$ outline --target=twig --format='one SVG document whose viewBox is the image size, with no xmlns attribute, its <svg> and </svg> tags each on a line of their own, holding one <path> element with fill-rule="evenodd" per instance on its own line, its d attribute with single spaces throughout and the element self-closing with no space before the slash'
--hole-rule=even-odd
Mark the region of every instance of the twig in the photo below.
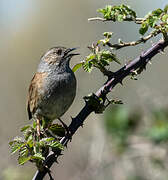
<svg viewBox="0 0 168 180">
<path fill-rule="evenodd" d="M 142 22 L 146 19 L 142 18 L 133 18 L 135 19 L 131 18 L 126 18 L 122 20 L 125 21 L 132 21 L 136 23 L 137 24 L 142 24 Z M 99 17 L 92 17 L 94 18 L 89 18 L 88 21 L 99 21 L 103 22 L 110 21 L 117 21 L 112 19 L 107 19 Z"/>
<path fill-rule="evenodd" d="M 115 72 L 111 79 L 110 79 L 94 94 L 98 97 L 103 97 L 107 95 L 117 84 L 122 82 L 123 79 L 129 75 L 134 71 L 140 68 L 145 68 L 146 64 L 150 61 L 152 57 L 164 50 L 165 47 L 168 46 L 168 41 L 165 41 L 161 40 L 151 47 L 151 48 L 144 52 L 139 56 L 128 64 L 122 67 L 122 68 Z M 79 113 L 75 118 L 73 118 L 71 123 L 69 126 L 69 131 L 71 132 L 71 136 L 66 136 L 61 139 L 60 143 L 65 146 L 67 145 L 73 135 L 78 129 L 79 127 L 83 125 L 84 120 L 93 112 L 95 111 L 93 107 L 89 106 L 87 102 L 82 110 Z M 54 162 L 56 162 L 58 157 L 61 153 L 60 151 L 58 152 L 50 152 L 50 153 L 43 164 L 49 168 L 50 168 Z M 34 176 L 33 180 L 42 180 L 44 177 L 48 172 L 48 171 L 45 167 L 43 171 L 37 171 L 35 175 Z"/>
<path fill-rule="evenodd" d="M 121 41 L 120 43 L 116 44 L 112 44 L 109 42 L 106 43 L 106 45 L 112 48 L 119 49 L 120 49 L 124 47 L 131 46 L 135 46 L 143 42 L 144 43 L 153 37 L 154 37 L 160 33 L 162 32 L 159 30 L 155 30 L 153 31 L 147 36 L 143 37 L 136 41 L 129 42 L 125 42 Z"/>
</svg>

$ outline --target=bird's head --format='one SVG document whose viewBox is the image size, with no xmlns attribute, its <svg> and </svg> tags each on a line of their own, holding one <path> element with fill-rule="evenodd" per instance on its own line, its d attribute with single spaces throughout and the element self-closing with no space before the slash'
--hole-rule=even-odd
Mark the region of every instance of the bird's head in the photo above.
<svg viewBox="0 0 168 180">
<path fill-rule="evenodd" d="M 69 65 L 69 62 L 73 56 L 78 55 L 80 54 L 76 53 L 70 53 L 73 51 L 77 49 L 78 48 L 72 48 L 58 47 L 54 47 L 50 49 L 43 55 L 45 56 L 41 57 L 43 58 L 41 59 L 49 64 L 51 64 L 57 66 L 61 66 L 63 63 L 64 65 L 64 63 Z"/>
</svg>

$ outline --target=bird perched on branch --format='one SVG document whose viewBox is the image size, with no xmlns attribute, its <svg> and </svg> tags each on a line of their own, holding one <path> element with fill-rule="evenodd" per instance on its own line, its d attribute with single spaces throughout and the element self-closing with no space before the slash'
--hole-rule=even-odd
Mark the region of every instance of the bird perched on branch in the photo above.
<svg viewBox="0 0 168 180">
<path fill-rule="evenodd" d="M 27 112 L 28 110 L 29 119 L 35 119 L 37 123 L 37 133 L 40 137 L 40 125 L 42 120 L 51 122 L 55 119 L 59 119 L 68 109 L 72 103 L 75 97 L 76 93 L 76 79 L 74 74 L 69 65 L 69 63 L 72 57 L 80 54 L 76 53 L 71 53 L 77 48 L 54 47 L 47 51 L 41 58 L 37 71 L 32 79 L 29 88 L 28 95 Z"/>
</svg>

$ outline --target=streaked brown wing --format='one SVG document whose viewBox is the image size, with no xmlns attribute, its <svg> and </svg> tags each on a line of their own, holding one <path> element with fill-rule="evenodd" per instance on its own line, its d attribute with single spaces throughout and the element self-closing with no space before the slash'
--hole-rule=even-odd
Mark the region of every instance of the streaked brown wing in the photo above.
<svg viewBox="0 0 168 180">
<path fill-rule="evenodd" d="M 28 95 L 27 108 L 29 119 L 32 119 L 33 115 L 35 112 L 38 106 L 39 99 L 41 98 L 41 94 L 39 92 L 43 86 L 44 79 L 47 73 L 36 73 L 31 81 L 31 83 L 29 87 Z"/>
</svg>

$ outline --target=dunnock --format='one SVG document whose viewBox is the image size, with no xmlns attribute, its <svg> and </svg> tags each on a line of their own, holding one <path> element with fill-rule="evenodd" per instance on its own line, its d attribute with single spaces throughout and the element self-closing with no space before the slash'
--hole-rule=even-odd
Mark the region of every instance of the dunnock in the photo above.
<svg viewBox="0 0 168 180">
<path fill-rule="evenodd" d="M 40 137 L 40 124 L 43 119 L 47 121 L 53 121 L 53 120 L 61 117 L 68 109 L 72 103 L 75 97 L 76 93 L 76 80 L 75 76 L 73 72 L 69 67 L 69 63 L 72 57 L 80 54 L 74 53 L 69 53 L 77 48 L 54 47 L 47 51 L 41 58 L 37 71 L 32 80 L 29 88 L 27 109 L 28 113 L 30 119 L 34 118 L 37 122 L 37 133 Z"/>
</svg>

